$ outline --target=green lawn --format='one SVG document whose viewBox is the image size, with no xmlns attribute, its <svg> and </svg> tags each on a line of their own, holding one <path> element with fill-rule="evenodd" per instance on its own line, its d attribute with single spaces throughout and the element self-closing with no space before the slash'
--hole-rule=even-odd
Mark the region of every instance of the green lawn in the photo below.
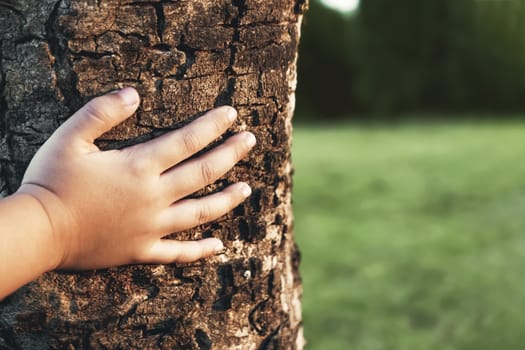
<svg viewBox="0 0 525 350">
<path fill-rule="evenodd" d="M 304 320 L 308 349 L 331 350 L 418 349 L 525 349 L 525 123 L 516 122 L 471 124 L 470 123 L 439 123 L 390 126 L 337 125 L 330 127 L 296 126 L 294 141 L 295 185 L 294 190 L 295 233 L 303 255 L 302 270 L 304 286 Z"/>
</svg>

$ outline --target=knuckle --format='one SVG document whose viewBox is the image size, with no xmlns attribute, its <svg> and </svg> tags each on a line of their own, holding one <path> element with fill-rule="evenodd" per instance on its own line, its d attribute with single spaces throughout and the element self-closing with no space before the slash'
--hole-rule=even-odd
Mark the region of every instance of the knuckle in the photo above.
<svg viewBox="0 0 525 350">
<path fill-rule="evenodd" d="M 186 130 L 182 135 L 182 139 L 184 147 L 187 152 L 192 154 L 198 151 L 200 147 L 200 143 L 199 138 L 196 133 L 190 130 Z"/>
<path fill-rule="evenodd" d="M 216 170 L 215 169 L 209 162 L 202 162 L 200 165 L 201 176 L 205 183 L 209 184 L 212 183 L 215 179 Z"/>
<path fill-rule="evenodd" d="M 106 123 L 109 118 L 109 116 L 106 110 L 103 106 L 103 103 L 101 103 L 101 97 L 99 97 L 94 99 L 89 103 L 85 106 L 85 111 L 87 116 L 91 119 L 99 123 L 104 124 Z"/>
<path fill-rule="evenodd" d="M 235 162 L 237 162 L 244 158 L 244 157 L 246 154 L 246 148 L 238 145 L 234 147 L 233 152 Z"/>
<path fill-rule="evenodd" d="M 213 128 L 214 133 L 217 137 L 218 136 L 222 134 L 224 129 L 227 122 L 227 119 L 225 118 L 213 118 L 211 121 Z"/>
<path fill-rule="evenodd" d="M 198 207 L 196 211 L 196 220 L 198 223 L 198 225 L 205 223 L 211 220 L 212 218 L 212 214 L 211 210 L 208 206 L 205 205 Z"/>
</svg>

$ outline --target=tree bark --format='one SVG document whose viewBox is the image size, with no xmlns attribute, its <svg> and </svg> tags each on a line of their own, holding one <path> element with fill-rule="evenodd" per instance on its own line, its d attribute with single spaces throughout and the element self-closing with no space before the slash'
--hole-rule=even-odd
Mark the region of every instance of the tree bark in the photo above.
<svg viewBox="0 0 525 350">
<path fill-rule="evenodd" d="M 227 250 L 225 254 L 193 264 L 181 265 L 136 266 L 78 273 L 49 272 L 0 303 L 0 349 L 301 349 L 303 345 L 300 304 L 301 288 L 298 271 L 299 255 L 292 234 L 290 144 L 296 73 L 296 60 L 301 18 L 307 6 L 306 0 L 136 0 L 132 1 L 86 0 L 6 0 L 0 3 L 0 192 L 5 196 L 17 189 L 25 169 L 36 150 L 65 119 L 92 97 L 125 86 L 135 86 L 143 98 L 141 109 L 129 120 L 97 141 L 102 148 L 117 148 L 143 141 L 180 126 L 213 107 L 228 104 L 238 108 L 239 118 L 233 130 L 250 130 L 257 136 L 258 144 L 249 157 L 219 181 L 197 194 L 201 195 L 218 190 L 235 181 L 248 181 L 254 190 L 249 201 L 218 221 L 173 236 L 178 239 L 196 239 L 213 235 L 224 240 Z"/>
</svg>

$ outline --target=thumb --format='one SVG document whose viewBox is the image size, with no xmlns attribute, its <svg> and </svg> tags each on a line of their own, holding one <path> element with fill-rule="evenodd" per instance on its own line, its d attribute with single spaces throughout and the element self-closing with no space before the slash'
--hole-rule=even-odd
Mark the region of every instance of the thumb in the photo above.
<svg viewBox="0 0 525 350">
<path fill-rule="evenodd" d="M 64 123 L 59 129 L 60 137 L 73 138 L 78 138 L 89 143 L 93 143 L 95 139 L 101 136 L 101 135 L 131 116 L 136 110 L 140 102 L 140 98 L 136 90 L 132 88 L 126 88 L 93 99 L 85 105 Z"/>
</svg>

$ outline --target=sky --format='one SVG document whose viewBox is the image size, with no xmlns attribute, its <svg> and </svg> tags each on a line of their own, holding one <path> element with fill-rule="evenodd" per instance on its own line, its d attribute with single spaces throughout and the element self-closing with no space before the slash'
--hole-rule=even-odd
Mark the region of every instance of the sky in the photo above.
<svg viewBox="0 0 525 350">
<path fill-rule="evenodd" d="M 359 4 L 359 0 L 321 0 L 321 2 L 327 6 L 338 10 L 342 12 L 350 12 L 356 9 L 358 9 L 357 8 Z"/>
</svg>

